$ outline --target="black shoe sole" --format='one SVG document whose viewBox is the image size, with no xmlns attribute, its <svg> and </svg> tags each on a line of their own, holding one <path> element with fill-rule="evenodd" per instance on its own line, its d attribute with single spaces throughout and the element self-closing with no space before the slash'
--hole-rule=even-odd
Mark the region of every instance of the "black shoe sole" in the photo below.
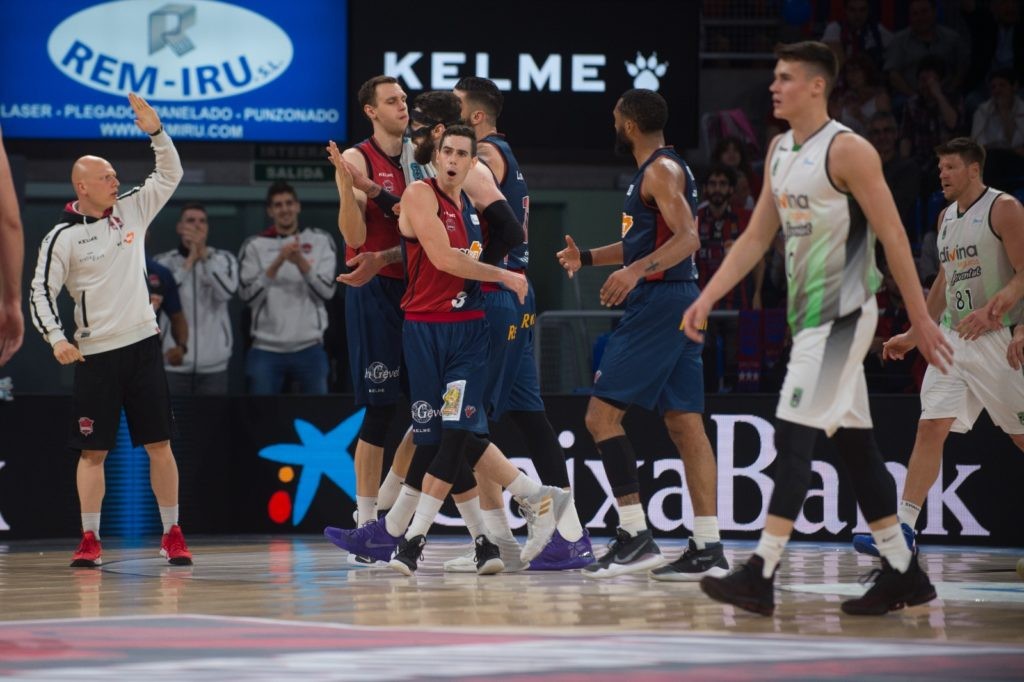
<svg viewBox="0 0 1024 682">
<path fill-rule="evenodd" d="M 933 586 L 929 586 L 928 592 L 912 596 L 911 598 L 904 602 L 899 602 L 889 605 L 883 610 L 876 608 L 870 610 L 866 609 L 857 610 L 858 606 L 848 606 L 852 601 L 844 602 L 841 606 L 842 611 L 848 615 L 863 616 L 880 616 L 885 615 L 890 612 L 900 610 L 906 607 L 918 606 L 929 602 L 937 598 L 937 594 Z"/>
<path fill-rule="evenodd" d="M 774 612 L 774 604 L 767 605 L 761 602 L 740 597 L 739 598 L 721 589 L 719 582 L 722 579 L 704 577 L 700 582 L 700 586 L 703 592 L 713 599 L 717 601 L 734 605 L 750 612 L 765 616 L 772 616 Z"/>
<path fill-rule="evenodd" d="M 70 562 L 70 567 L 77 568 L 96 568 L 100 565 L 94 561 L 85 559 L 77 559 Z"/>
<path fill-rule="evenodd" d="M 192 559 L 180 557 L 178 558 L 174 558 L 168 559 L 169 564 L 177 566 L 188 566 L 193 565 Z"/>
</svg>

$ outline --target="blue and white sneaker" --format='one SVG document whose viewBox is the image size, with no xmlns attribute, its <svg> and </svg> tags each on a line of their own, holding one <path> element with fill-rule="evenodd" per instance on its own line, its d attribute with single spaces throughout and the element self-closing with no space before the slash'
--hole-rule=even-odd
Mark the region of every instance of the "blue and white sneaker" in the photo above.
<svg viewBox="0 0 1024 682">
<path fill-rule="evenodd" d="M 607 552 L 600 558 L 580 570 L 585 577 L 600 579 L 610 578 L 633 572 L 646 572 L 667 563 L 654 540 L 650 529 L 645 529 L 632 536 L 624 529 L 618 528 L 616 532 L 616 538 L 609 543 Z"/>
<path fill-rule="evenodd" d="M 595 560 L 589 535 L 585 529 L 581 538 L 574 542 L 567 541 L 556 529 L 551 539 L 538 556 L 529 563 L 529 570 L 536 571 L 558 571 L 580 569 L 594 562 Z"/>
<path fill-rule="evenodd" d="M 869 533 L 865 534 L 854 534 L 852 542 L 856 552 L 876 557 L 880 557 L 873 535 Z M 901 527 L 908 547 L 911 551 L 915 551 L 916 543 L 915 541 L 916 533 L 910 526 L 905 523 L 901 523 Z"/>
<path fill-rule="evenodd" d="M 347 551 L 351 554 L 387 563 L 401 540 L 403 536 L 392 536 L 387 532 L 385 519 L 381 518 L 355 529 L 343 529 L 332 527 L 325 528 L 324 535 L 336 546 Z"/>
</svg>

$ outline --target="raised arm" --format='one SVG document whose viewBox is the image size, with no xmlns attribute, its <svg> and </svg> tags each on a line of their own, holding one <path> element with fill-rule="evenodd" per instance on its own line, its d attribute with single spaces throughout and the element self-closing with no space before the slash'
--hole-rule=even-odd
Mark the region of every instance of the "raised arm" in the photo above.
<svg viewBox="0 0 1024 682">
<path fill-rule="evenodd" d="M 329 157 L 336 170 L 335 177 L 339 198 L 338 227 L 347 246 L 354 249 L 359 249 L 365 243 L 366 237 L 365 213 L 367 197 L 363 191 L 354 187 L 354 174 L 360 174 L 364 179 L 369 179 L 366 161 L 358 150 L 353 147 L 340 153 L 334 141 L 330 141 L 328 148 Z"/>
<path fill-rule="evenodd" d="M 129 101 L 136 116 L 136 125 L 144 132 L 150 135 L 151 146 L 155 156 L 155 171 L 150 174 L 142 185 L 122 195 L 119 201 L 124 204 L 135 206 L 142 223 L 142 229 L 148 229 L 148 225 L 171 197 L 181 180 L 183 171 L 179 156 L 170 137 L 164 130 L 157 113 L 144 99 L 134 94 L 129 94 Z"/>
<path fill-rule="evenodd" d="M 21 305 L 21 284 L 24 256 L 24 236 L 12 174 L 5 149 L 0 134 L 0 366 L 4 365 L 22 345 L 24 332 L 24 322 Z"/>
</svg>

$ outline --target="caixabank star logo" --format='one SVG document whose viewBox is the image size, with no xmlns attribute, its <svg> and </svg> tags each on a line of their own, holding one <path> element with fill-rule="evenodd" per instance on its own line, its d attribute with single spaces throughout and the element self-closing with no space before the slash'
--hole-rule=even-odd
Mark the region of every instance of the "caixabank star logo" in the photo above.
<svg viewBox="0 0 1024 682">
<path fill-rule="evenodd" d="M 294 481 L 294 498 L 287 488 L 275 491 L 268 501 L 268 515 L 276 523 L 282 524 L 290 521 L 293 526 L 299 525 L 306 515 L 324 477 L 331 481 L 354 501 L 356 497 L 356 485 L 353 458 L 349 450 L 357 438 L 366 409 L 360 409 L 325 434 L 312 424 L 301 419 L 295 419 L 294 428 L 300 442 L 275 444 L 264 447 L 258 453 L 261 458 L 283 464 L 278 471 L 278 480 L 290 488 Z"/>
</svg>

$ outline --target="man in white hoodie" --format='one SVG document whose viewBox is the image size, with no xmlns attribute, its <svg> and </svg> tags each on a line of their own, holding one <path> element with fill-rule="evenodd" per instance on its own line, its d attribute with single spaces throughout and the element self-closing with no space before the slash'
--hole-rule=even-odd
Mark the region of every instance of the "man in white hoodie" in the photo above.
<svg viewBox="0 0 1024 682">
<path fill-rule="evenodd" d="M 62 219 L 42 240 L 31 295 L 31 318 L 61 364 L 75 366 L 70 447 L 80 452 L 77 471 L 83 535 L 72 561 L 72 567 L 95 567 L 101 563 L 100 512 L 105 489 L 103 462 L 108 451 L 114 447 L 123 407 L 133 443 L 144 446 L 150 459 L 150 476 L 164 528 L 160 554 L 175 565 L 190 565 L 193 561 L 178 524 L 178 471 L 170 446 L 172 417 L 156 319 L 146 282 L 144 243 L 149 224 L 173 194 L 183 174 L 179 157 L 155 110 L 139 96 L 128 95 L 137 126 L 150 137 L 157 166 L 142 185 L 119 195 L 117 174 L 107 160 L 87 155 L 75 161 L 71 177 L 77 199 L 67 204 Z M 63 286 L 74 300 L 75 342 L 68 341 L 63 323 L 58 314 L 56 298 Z"/>
<path fill-rule="evenodd" d="M 207 245 L 209 226 L 206 208 L 200 203 L 187 203 L 182 209 L 176 228 L 181 241 L 177 248 L 155 256 L 155 260 L 171 271 L 177 284 L 184 314 L 188 322 L 189 336 L 184 348 L 168 333 L 163 333 L 165 364 L 170 391 L 174 395 L 222 395 L 228 393 L 228 363 L 232 354 L 233 340 L 228 304 L 238 290 L 240 270 L 234 253 Z"/>
</svg>

